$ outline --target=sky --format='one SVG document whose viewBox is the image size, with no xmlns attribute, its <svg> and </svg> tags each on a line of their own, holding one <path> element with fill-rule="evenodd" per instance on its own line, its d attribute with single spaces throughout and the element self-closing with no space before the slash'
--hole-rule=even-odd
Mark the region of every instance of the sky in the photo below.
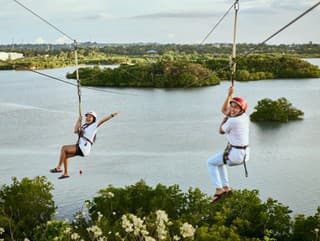
<svg viewBox="0 0 320 241">
<path fill-rule="evenodd" d="M 118 43 L 162 43 L 195 44 L 200 43 L 212 28 L 233 3 L 235 0 L 88 0 L 18 0 L 23 4 L 57 27 L 73 39 L 79 42 Z M 319 0 L 239 0 L 239 6 L 237 30 L 237 43 L 260 43 L 309 8 L 319 2 Z M 49 43 L 53 44 L 66 43 L 71 43 L 71 40 L 40 20 L 19 5 L 13 0 L 0 0 L 0 44 L 25 43 Z M 320 5 L 267 43 L 269 44 L 278 44 L 307 43 L 311 41 L 315 43 L 320 43 Z M 227 16 L 204 43 L 231 43 L 233 36 L 234 9 L 232 9 Z"/>
</svg>

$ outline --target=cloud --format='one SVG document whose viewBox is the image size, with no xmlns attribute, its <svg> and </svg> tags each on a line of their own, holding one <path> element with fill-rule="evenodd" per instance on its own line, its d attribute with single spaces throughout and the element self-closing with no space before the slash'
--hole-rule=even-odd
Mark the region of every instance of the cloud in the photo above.
<svg viewBox="0 0 320 241">
<path fill-rule="evenodd" d="M 69 44 L 70 43 L 70 39 L 65 36 L 63 36 L 55 40 L 55 43 L 58 44 L 64 44 L 68 43 Z"/>
<path fill-rule="evenodd" d="M 198 11 L 188 11 L 190 12 L 184 11 L 186 12 L 161 12 L 149 14 L 139 15 L 131 17 L 133 19 L 152 19 L 177 18 L 175 19 L 182 18 L 186 19 L 203 18 L 211 18 L 220 16 L 220 14 L 216 12 Z"/>
<path fill-rule="evenodd" d="M 98 13 L 98 14 L 87 16 L 83 19 L 92 20 L 110 20 L 115 18 L 112 15 L 104 13 Z"/>
<path fill-rule="evenodd" d="M 36 44 L 43 44 L 47 42 L 42 38 L 42 37 L 38 37 L 35 41 Z"/>
</svg>

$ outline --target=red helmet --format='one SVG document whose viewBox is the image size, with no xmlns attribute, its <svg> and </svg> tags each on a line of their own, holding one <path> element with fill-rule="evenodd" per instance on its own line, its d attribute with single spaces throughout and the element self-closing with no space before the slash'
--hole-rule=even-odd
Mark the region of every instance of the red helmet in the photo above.
<svg viewBox="0 0 320 241">
<path fill-rule="evenodd" d="M 246 100 L 240 97 L 233 97 L 230 101 L 231 104 L 232 102 L 235 103 L 240 106 L 243 111 L 245 112 L 247 110 L 248 106 L 248 104 Z"/>
</svg>

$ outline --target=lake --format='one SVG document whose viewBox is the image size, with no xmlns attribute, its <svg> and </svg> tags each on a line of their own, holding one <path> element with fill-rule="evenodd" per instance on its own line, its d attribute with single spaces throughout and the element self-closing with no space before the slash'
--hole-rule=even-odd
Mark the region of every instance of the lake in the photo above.
<svg viewBox="0 0 320 241">
<path fill-rule="evenodd" d="M 61 144 L 74 144 L 77 138 L 73 133 L 73 127 L 78 115 L 78 100 L 76 87 L 26 71 L 0 71 L 0 165 L 0 184 L 11 184 L 11 177 L 15 176 L 20 179 L 24 177 L 46 176 L 54 185 L 54 199 L 58 208 L 59 218 L 70 217 L 81 208 L 85 200 L 93 198 L 99 190 L 111 184 L 120 187 L 133 184 L 143 178 L 151 186 L 161 183 L 167 185 L 178 184 L 184 192 L 190 187 L 198 187 L 205 193 L 211 194 L 215 191 L 210 179 L 206 164 L 208 157 L 223 149 L 226 144 L 225 137 L 218 134 L 218 127 L 223 117 L 220 110 L 230 83 L 224 82 L 217 86 L 189 89 L 150 89 L 124 88 L 118 89 L 104 88 L 117 93 L 103 92 L 82 88 L 83 111 L 95 110 L 100 117 L 121 110 L 121 115 L 106 123 L 100 130 L 90 156 L 85 158 L 76 157 L 70 160 L 70 170 L 71 178 L 64 180 L 57 180 L 58 175 L 49 173 L 49 169 L 55 167 L 58 161 Z M 282 79 L 280 80 L 264 80 L 252 82 L 235 83 L 235 94 L 247 98 L 249 105 L 248 113 L 252 113 L 257 101 L 267 97 L 274 99 L 285 97 L 296 107 L 305 113 L 304 120 L 281 124 L 272 123 L 266 124 L 251 123 L 251 159 L 248 163 L 249 178 L 245 178 L 243 167 L 229 167 L 229 176 L 232 187 L 236 189 L 258 189 L 263 202 L 270 197 L 289 207 L 296 214 L 314 215 L 320 203 L 319 157 L 320 151 L 317 141 L 320 135 L 320 110 L 318 106 L 320 95 L 320 79 Z M 41 71 L 59 78 L 64 78 L 66 72 L 71 72 L 75 68 L 61 68 Z M 314 64 L 320 65 L 320 59 L 311 59 Z M 79 169 L 83 170 L 83 175 L 79 174 Z"/>
</svg>

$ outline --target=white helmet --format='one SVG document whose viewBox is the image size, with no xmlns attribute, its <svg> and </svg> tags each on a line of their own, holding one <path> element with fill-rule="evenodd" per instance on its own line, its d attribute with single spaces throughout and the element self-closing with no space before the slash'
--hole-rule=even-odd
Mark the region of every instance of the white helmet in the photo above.
<svg viewBox="0 0 320 241">
<path fill-rule="evenodd" d="M 96 112 L 92 111 L 90 111 L 86 113 L 85 116 L 90 115 L 91 115 L 96 119 L 97 119 L 97 115 Z"/>
</svg>

